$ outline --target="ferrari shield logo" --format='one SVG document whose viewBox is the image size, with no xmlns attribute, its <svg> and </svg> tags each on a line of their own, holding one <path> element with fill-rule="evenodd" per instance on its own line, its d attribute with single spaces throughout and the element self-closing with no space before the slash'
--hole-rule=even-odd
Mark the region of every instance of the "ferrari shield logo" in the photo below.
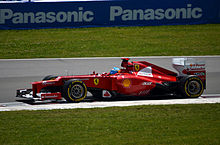
<svg viewBox="0 0 220 145">
<path fill-rule="evenodd" d="M 135 64 L 134 66 L 136 71 L 139 71 L 140 68 L 139 64 Z"/>
<path fill-rule="evenodd" d="M 94 84 L 97 85 L 99 84 L 99 79 L 97 78 L 94 79 Z"/>
</svg>

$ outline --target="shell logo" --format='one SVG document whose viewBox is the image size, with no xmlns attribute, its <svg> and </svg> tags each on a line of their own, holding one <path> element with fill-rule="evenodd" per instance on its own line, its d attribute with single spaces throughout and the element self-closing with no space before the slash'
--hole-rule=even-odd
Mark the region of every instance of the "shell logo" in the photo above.
<svg viewBox="0 0 220 145">
<path fill-rule="evenodd" d="M 124 79 L 122 83 L 124 87 L 130 87 L 131 83 L 132 82 L 128 79 Z"/>
</svg>

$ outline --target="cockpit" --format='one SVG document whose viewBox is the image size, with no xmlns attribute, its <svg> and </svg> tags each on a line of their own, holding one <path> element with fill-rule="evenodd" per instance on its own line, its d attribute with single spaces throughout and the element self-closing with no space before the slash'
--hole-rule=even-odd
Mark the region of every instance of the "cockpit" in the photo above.
<svg viewBox="0 0 220 145">
<path fill-rule="evenodd" d="M 113 67 L 113 69 L 111 69 L 110 74 L 111 75 L 118 73 L 120 73 L 120 68 L 116 67 Z"/>
</svg>

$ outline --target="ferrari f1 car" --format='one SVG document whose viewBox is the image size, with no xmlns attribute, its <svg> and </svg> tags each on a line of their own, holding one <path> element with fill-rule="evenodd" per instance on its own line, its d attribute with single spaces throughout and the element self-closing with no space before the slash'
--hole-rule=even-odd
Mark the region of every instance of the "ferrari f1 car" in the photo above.
<svg viewBox="0 0 220 145">
<path fill-rule="evenodd" d="M 179 72 L 177 73 L 169 70 L 158 66 L 153 64 L 146 61 L 136 61 L 130 62 L 128 58 L 122 58 L 121 69 L 117 68 L 112 69 L 109 73 L 105 73 L 99 74 L 94 72 L 88 75 L 58 76 L 46 76 L 42 81 L 32 82 L 32 89 L 23 89 L 17 90 L 17 97 L 26 98 L 40 101 L 53 99 L 58 100 L 64 99 L 69 102 L 79 102 L 86 98 L 88 90 L 94 97 L 103 98 L 113 98 L 119 96 L 137 96 L 168 95 L 170 94 L 185 97 L 195 98 L 201 96 L 201 95 L 206 87 L 206 77 L 205 62 L 199 62 L 191 58 L 173 58 L 173 67 Z"/>
</svg>

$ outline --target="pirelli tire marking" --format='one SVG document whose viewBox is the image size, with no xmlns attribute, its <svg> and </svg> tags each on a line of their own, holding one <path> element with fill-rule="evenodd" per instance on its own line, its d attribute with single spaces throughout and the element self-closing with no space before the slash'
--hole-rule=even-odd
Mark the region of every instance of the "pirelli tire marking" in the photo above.
<svg viewBox="0 0 220 145">
<path fill-rule="evenodd" d="M 184 87 L 185 92 L 188 97 L 195 98 L 201 96 L 204 90 L 203 82 L 197 77 L 190 77 L 190 78 L 186 80 Z"/>
<path fill-rule="evenodd" d="M 65 94 L 64 97 L 67 101 L 72 102 L 78 102 L 83 100 L 83 98 L 84 100 L 87 94 L 87 88 L 86 86 L 82 81 L 78 80 L 73 80 L 71 81 L 72 80 L 65 82 L 67 83 L 66 85 L 68 86 L 64 87 L 64 91 L 65 91 L 67 92 L 63 94 Z"/>
</svg>

